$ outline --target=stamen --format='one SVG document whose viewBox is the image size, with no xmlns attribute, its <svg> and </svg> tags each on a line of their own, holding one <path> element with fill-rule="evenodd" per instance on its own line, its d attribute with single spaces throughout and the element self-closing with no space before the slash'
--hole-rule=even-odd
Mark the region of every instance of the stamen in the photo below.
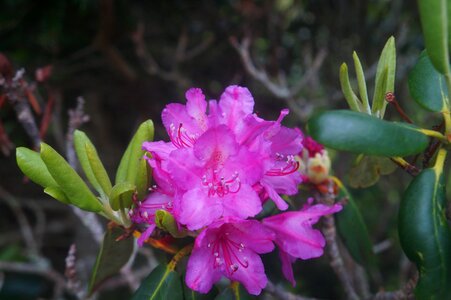
<svg viewBox="0 0 451 300">
<path fill-rule="evenodd" d="M 217 170 L 213 170 L 212 179 L 208 180 L 206 175 L 202 176 L 202 185 L 208 188 L 208 196 L 212 196 L 216 195 L 220 197 L 224 197 L 226 195 L 230 193 L 236 193 L 240 190 L 241 186 L 241 181 L 240 181 L 238 172 L 235 171 L 230 179 L 226 180 L 225 176 L 221 176 L 218 180 L 217 175 L 220 172 Z"/>
<path fill-rule="evenodd" d="M 230 275 L 231 275 L 238 270 L 240 266 L 244 268 L 249 268 L 249 263 L 247 257 L 241 257 L 243 250 L 246 246 L 242 243 L 238 243 L 228 238 L 227 232 L 220 235 L 217 239 L 212 242 L 208 243 L 207 247 L 212 248 L 211 252 L 214 257 L 214 267 L 220 267 L 223 263 L 228 267 L 224 270 Z"/>
<path fill-rule="evenodd" d="M 170 126 L 169 131 L 169 135 L 170 139 L 174 146 L 178 148 L 188 148 L 193 146 L 195 141 L 196 136 L 194 135 L 189 135 L 185 128 L 183 128 L 183 124 L 181 122 L 179 125 L 177 129 L 173 123 L 171 123 Z"/>
<path fill-rule="evenodd" d="M 297 162 L 293 155 L 288 155 L 286 159 L 285 165 L 279 168 L 273 168 L 269 170 L 265 173 L 265 175 L 272 176 L 282 176 L 291 174 L 297 171 L 300 165 L 298 161 Z M 280 161 L 282 157 L 284 156 L 276 152 L 276 160 Z"/>
</svg>

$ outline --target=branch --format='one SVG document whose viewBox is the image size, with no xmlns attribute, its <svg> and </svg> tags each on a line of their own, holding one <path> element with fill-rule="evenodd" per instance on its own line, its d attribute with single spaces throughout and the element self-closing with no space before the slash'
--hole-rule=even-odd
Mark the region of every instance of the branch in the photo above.
<svg viewBox="0 0 451 300">
<path fill-rule="evenodd" d="M 75 244 L 72 244 L 69 249 L 65 262 L 66 266 L 64 275 L 67 279 L 66 286 L 67 289 L 77 296 L 78 299 L 82 299 L 86 296 L 86 292 L 82 289 L 80 281 L 77 274 L 76 265 L 76 248 Z"/>
<path fill-rule="evenodd" d="M 333 215 L 329 215 L 324 217 L 323 221 L 324 227 L 323 233 L 327 242 L 327 248 L 331 260 L 330 263 L 331 267 L 333 268 L 341 283 L 347 295 L 348 299 L 358 300 L 359 298 L 354 287 L 352 274 L 350 274 L 345 266 L 338 244 L 335 224 L 335 220 Z M 320 198 L 321 202 L 322 202 L 328 205 L 333 205 L 335 202 L 335 197 L 333 192 L 333 188 L 334 187 L 330 186 L 330 191 Z"/>
</svg>

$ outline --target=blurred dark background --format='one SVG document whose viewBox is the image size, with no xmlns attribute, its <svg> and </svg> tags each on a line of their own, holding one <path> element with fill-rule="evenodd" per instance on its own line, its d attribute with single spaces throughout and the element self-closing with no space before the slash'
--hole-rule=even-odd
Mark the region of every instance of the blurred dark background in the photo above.
<svg viewBox="0 0 451 300">
<path fill-rule="evenodd" d="M 168 139 L 160 122 L 160 112 L 168 102 L 184 102 L 184 93 L 188 87 L 201 87 L 209 99 L 217 99 L 226 86 L 233 84 L 248 86 L 256 101 L 255 110 L 265 118 L 275 119 L 282 108 L 289 106 L 292 114 L 285 121 L 287 125 L 303 128 L 308 117 L 317 110 L 347 107 L 339 87 L 338 72 L 341 62 L 347 62 L 353 78 L 352 50 L 356 50 L 363 64 L 371 97 L 378 57 L 387 39 L 392 35 L 396 38 L 397 56 L 397 72 L 396 95 L 408 113 L 420 124 L 431 117 L 417 111 L 407 92 L 406 77 L 423 46 L 415 1 L 378 0 L 289 0 L 253 1 L 248 0 L 188 1 L 63 0 L 59 1 L 2 0 L 0 7 L 0 72 L 5 79 L 23 68 L 23 86 L 19 87 L 25 105 L 29 105 L 42 139 L 64 153 L 69 110 L 77 107 L 77 97 L 84 97 L 84 112 L 90 116 L 90 121 L 80 126 L 91 138 L 112 177 L 127 143 L 138 124 L 147 119 L 153 119 L 156 126 L 156 139 Z M 98 249 L 89 233 L 70 209 L 45 195 L 39 187 L 25 180 L 15 163 L 14 147 L 21 146 L 33 147 L 33 138 L 20 122 L 14 105 L 5 99 L 0 104 L 0 261 L 32 263 L 40 268 L 63 274 L 69 246 L 76 243 L 80 281 L 85 283 Z M 373 243 L 387 245 L 378 256 L 383 287 L 395 288 L 408 276 L 401 270 L 408 265 L 400 250 L 395 226 L 398 201 L 405 186 L 405 174 L 398 171 L 368 189 L 353 190 L 369 227 Z M 0 299 L 52 299 L 55 279 L 41 272 L 0 272 Z M 296 288 L 304 295 L 333 299 L 342 292 L 325 259 L 296 263 L 300 285 Z M 354 157 L 340 154 L 333 159 L 334 173 L 345 181 Z M 100 299 L 127 299 L 129 291 L 127 284 L 107 286 L 100 294 Z M 18 216 L 25 217 L 36 245 L 31 249 L 24 238 L 23 221 Z M 272 263 L 275 270 L 269 277 L 279 278 L 277 263 Z M 388 109 L 388 119 L 398 119 L 396 113 Z M 137 280 L 148 274 L 138 274 Z"/>
</svg>

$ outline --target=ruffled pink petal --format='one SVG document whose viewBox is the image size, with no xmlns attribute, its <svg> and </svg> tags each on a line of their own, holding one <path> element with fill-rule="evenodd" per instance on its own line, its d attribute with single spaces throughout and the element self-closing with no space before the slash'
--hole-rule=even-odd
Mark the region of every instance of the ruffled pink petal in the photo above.
<svg viewBox="0 0 451 300">
<path fill-rule="evenodd" d="M 226 195 L 222 198 L 222 202 L 224 209 L 223 216 L 229 216 L 241 218 L 243 219 L 257 215 L 262 209 L 262 204 L 260 199 L 258 195 L 252 188 L 252 187 L 246 184 L 241 184 L 239 191 L 235 193 L 230 193 Z"/>
<path fill-rule="evenodd" d="M 254 100 L 251 94 L 247 88 L 241 87 L 236 85 L 227 87 L 223 94 L 221 96 L 219 103 L 219 107 L 220 107 L 227 125 L 231 128 L 235 128 L 239 123 L 241 123 L 245 116 L 252 113 L 254 105 Z"/>
<path fill-rule="evenodd" d="M 341 210 L 341 206 L 337 204 L 333 206 L 328 206 L 319 204 L 297 212 L 288 212 L 269 217 L 262 220 L 263 224 L 273 230 L 276 234 L 276 244 L 284 251 L 295 258 L 307 259 L 322 256 L 325 244 L 325 239 L 319 230 L 312 228 L 312 225 L 316 223 L 321 216 L 331 214 Z"/>
<path fill-rule="evenodd" d="M 171 136 L 173 128 L 177 130 L 180 124 L 182 124 L 182 126 L 188 133 L 192 135 L 201 133 L 202 131 L 195 119 L 190 116 L 187 111 L 186 106 L 179 103 L 171 103 L 164 108 L 162 112 L 162 120 L 165 127 L 169 135 Z"/>
<path fill-rule="evenodd" d="M 176 187 L 183 190 L 188 190 L 194 188 L 192 187 L 200 184 L 203 173 L 202 165 L 194 155 L 191 148 L 185 148 L 172 151 L 167 160 L 167 169 Z"/>
<path fill-rule="evenodd" d="M 208 293 L 212 287 L 214 283 L 218 281 L 222 276 L 221 272 L 217 269 L 213 268 L 214 264 L 212 255 L 208 248 L 204 247 L 195 247 L 192 252 L 188 262 L 185 280 L 188 287 L 191 289 L 201 293 Z"/>
<path fill-rule="evenodd" d="M 288 254 L 282 250 L 279 250 L 279 256 L 281 260 L 282 264 L 282 272 L 284 276 L 292 285 L 294 287 L 296 284 L 294 277 L 292 265 L 296 259 Z"/>
<path fill-rule="evenodd" d="M 249 151 L 246 147 L 241 147 L 238 154 L 230 158 L 224 166 L 223 172 L 224 172 L 226 178 L 230 176 L 230 174 L 237 172 L 242 183 L 252 185 L 260 181 L 263 176 L 264 169 L 264 165 L 266 162 L 266 158 L 259 153 Z"/>
<path fill-rule="evenodd" d="M 206 193 L 206 189 L 202 188 L 195 188 L 188 191 L 182 196 L 178 213 L 178 221 L 181 223 L 186 225 L 189 230 L 196 230 L 208 225 L 221 216 L 223 212 L 222 206 L 217 197 L 209 197 Z"/>
<path fill-rule="evenodd" d="M 279 153 L 285 155 L 294 155 L 299 154 L 303 147 L 302 144 L 302 135 L 297 130 L 281 126 L 280 130 L 271 138 L 271 149 L 272 153 Z"/>
<path fill-rule="evenodd" d="M 274 248 L 273 240 L 275 239 L 275 233 L 267 228 L 258 221 L 256 220 L 245 220 L 234 218 L 224 218 L 224 222 L 230 222 L 230 226 L 234 225 L 230 235 L 237 243 L 241 243 L 254 252 L 262 254 L 271 252 Z"/>
<path fill-rule="evenodd" d="M 278 193 L 288 195 L 292 195 L 297 194 L 299 184 L 303 182 L 300 172 L 297 171 L 290 174 L 279 176 L 264 176 L 261 182 L 263 185 L 268 186 Z"/>
<path fill-rule="evenodd" d="M 137 240 L 138 245 L 141 247 L 142 247 L 145 241 L 149 238 L 156 226 L 155 224 L 150 224 L 147 229 L 143 232 Z"/>
<path fill-rule="evenodd" d="M 203 94 L 201 89 L 197 88 L 191 88 L 186 92 L 185 96 L 187 100 L 186 108 L 187 112 L 191 117 L 195 119 L 199 128 L 205 131 L 207 128 L 207 114 L 206 116 L 207 103 L 205 100 L 205 95 Z"/>
<path fill-rule="evenodd" d="M 206 167 L 211 167 L 216 168 L 222 166 L 227 159 L 238 152 L 239 146 L 235 139 L 234 135 L 229 128 L 223 125 L 218 125 L 220 126 L 208 130 L 198 138 L 194 146 L 194 155 L 200 160 L 206 162 Z"/>
</svg>

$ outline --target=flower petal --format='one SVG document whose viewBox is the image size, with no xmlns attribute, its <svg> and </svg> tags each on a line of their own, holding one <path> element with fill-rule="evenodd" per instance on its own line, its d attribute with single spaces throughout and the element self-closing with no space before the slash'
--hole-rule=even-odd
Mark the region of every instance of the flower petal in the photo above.
<svg viewBox="0 0 451 300">
<path fill-rule="evenodd" d="M 231 129 L 235 128 L 238 124 L 242 122 L 243 118 L 247 115 L 252 113 L 254 105 L 254 100 L 251 94 L 248 89 L 240 86 L 233 85 L 226 88 L 219 101 L 219 106 L 222 112 L 225 116 L 226 123 Z"/>
<path fill-rule="evenodd" d="M 201 293 L 208 293 L 212 287 L 214 283 L 218 281 L 221 277 L 221 272 L 217 269 L 213 268 L 214 264 L 212 260 L 213 258 L 208 248 L 197 248 L 195 247 L 192 252 L 188 262 L 185 280 L 188 287 L 193 290 L 197 291 Z"/>
<path fill-rule="evenodd" d="M 156 226 L 155 224 L 150 224 L 147 229 L 143 232 L 137 240 L 138 245 L 141 247 L 142 247 L 145 241 L 149 238 Z"/>
<path fill-rule="evenodd" d="M 252 188 L 252 187 L 246 184 L 242 184 L 240 190 L 235 193 L 230 193 L 224 196 L 222 199 L 224 210 L 223 216 L 229 216 L 236 217 L 244 219 L 248 217 L 252 217 L 258 214 L 262 209 L 262 204 L 260 199 L 258 195 Z"/>
<path fill-rule="evenodd" d="M 296 259 L 285 252 L 283 250 L 279 250 L 279 256 L 281 260 L 282 264 L 282 272 L 284 276 L 292 285 L 294 287 L 296 284 L 294 277 L 292 265 Z"/>
<path fill-rule="evenodd" d="M 260 295 L 261 291 L 266 285 L 268 280 L 265 272 L 263 264 L 259 255 L 251 251 L 243 251 L 243 255 L 246 255 L 248 264 L 246 268 L 238 265 L 238 269 L 229 276 L 228 276 L 231 280 L 238 281 L 243 284 L 246 289 L 250 294 L 255 295 Z"/>
<path fill-rule="evenodd" d="M 195 119 L 199 128 L 205 131 L 207 128 L 207 118 L 206 113 L 207 103 L 205 100 L 205 96 L 200 88 L 190 88 L 185 94 L 187 101 L 186 108 L 187 112 L 191 117 Z"/>
<path fill-rule="evenodd" d="M 217 201 L 217 197 L 210 197 L 206 194 L 206 190 L 202 188 L 195 188 L 188 191 L 182 196 L 178 213 L 178 221 L 183 224 L 184 224 L 191 230 L 197 230 L 209 224 L 220 217 L 223 212 L 222 205 Z"/>
</svg>

